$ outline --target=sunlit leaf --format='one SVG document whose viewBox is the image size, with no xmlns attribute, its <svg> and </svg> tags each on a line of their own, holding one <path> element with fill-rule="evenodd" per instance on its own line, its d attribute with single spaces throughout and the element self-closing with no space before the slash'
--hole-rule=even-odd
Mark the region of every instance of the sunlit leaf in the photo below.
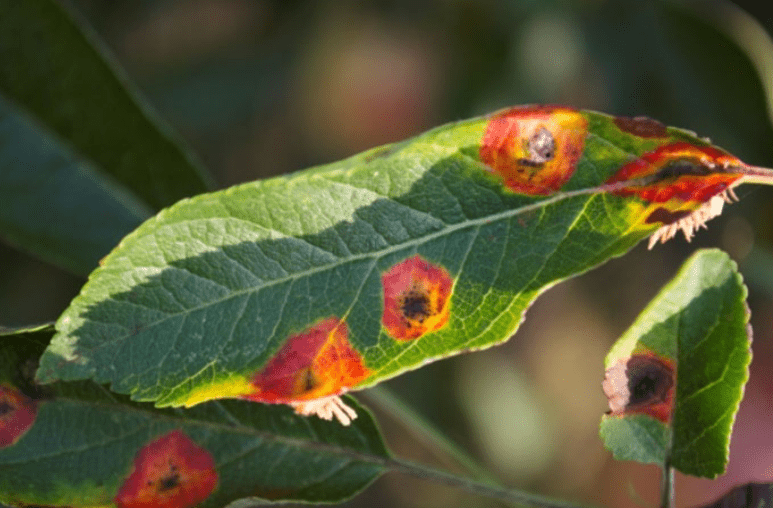
<svg viewBox="0 0 773 508">
<path fill-rule="evenodd" d="M 732 187 L 747 181 L 771 181 L 769 171 L 753 168 L 691 134 L 648 119 L 628 119 L 552 106 L 519 107 L 438 128 L 418 137 L 294 175 L 251 183 L 181 201 L 142 225 L 111 253 L 58 321 L 57 335 L 42 358 L 38 378 L 45 382 L 91 378 L 137 400 L 155 401 L 160 405 L 191 405 L 215 398 L 234 397 L 263 402 L 291 404 L 304 415 L 330 409 L 325 398 L 373 384 L 439 358 L 500 343 L 515 333 L 532 299 L 557 282 L 626 252 L 648 234 L 663 242 L 681 230 L 688 239 L 733 197 Z"/>
<path fill-rule="evenodd" d="M 610 400 L 610 413 L 602 419 L 601 436 L 617 459 L 664 464 L 667 459 L 677 470 L 697 476 L 714 477 L 724 472 L 729 456 L 730 434 L 748 376 L 748 367 L 751 360 L 749 314 L 745 301 L 747 292 L 734 262 L 723 252 L 716 250 L 700 250 L 688 260 L 677 275 L 659 294 L 613 347 L 607 357 L 604 390 Z"/>
</svg>

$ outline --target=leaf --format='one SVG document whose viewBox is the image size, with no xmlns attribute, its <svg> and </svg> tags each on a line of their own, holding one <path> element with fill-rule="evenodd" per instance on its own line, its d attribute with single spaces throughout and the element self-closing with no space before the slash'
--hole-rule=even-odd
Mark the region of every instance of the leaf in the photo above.
<svg viewBox="0 0 773 508">
<path fill-rule="evenodd" d="M 235 397 L 264 402 L 291 404 L 306 413 L 310 402 L 368 386 L 440 358 L 501 343 L 516 331 L 530 302 L 553 284 L 622 254 L 655 230 L 664 241 L 676 227 L 688 236 L 719 208 L 732 187 L 750 179 L 770 181 L 770 173 L 748 166 L 690 134 L 647 119 L 626 119 L 550 106 L 513 108 L 496 114 L 444 126 L 404 142 L 377 148 L 343 161 L 285 177 L 246 184 L 179 202 L 142 225 L 112 252 L 57 322 L 57 334 L 42 358 L 37 378 L 43 382 L 91 378 L 142 401 L 156 401 L 159 406 L 190 405 L 214 398 Z"/>
<path fill-rule="evenodd" d="M 28 383 L 14 384 L 8 381 L 24 375 L 19 369 L 40 354 L 46 342 L 34 334 L 23 334 L 0 338 L 0 404 L 7 404 L 0 418 L 0 502 L 15 506 L 41 505 L 50 506 L 136 506 L 144 494 L 146 505 L 186 508 L 203 500 L 200 507 L 224 506 L 239 499 L 247 503 L 258 499 L 334 502 L 348 498 L 369 484 L 381 471 L 380 467 L 357 460 L 358 454 L 382 457 L 388 456 L 371 415 L 357 406 L 361 417 L 349 427 L 295 416 L 287 407 L 257 405 L 242 401 L 211 402 L 189 410 L 162 410 L 128 401 L 126 396 L 116 396 L 93 382 L 60 383 L 43 389 Z M 10 442 L 3 443 L 4 429 L 19 429 L 19 421 L 25 421 L 23 431 Z M 165 496 L 163 504 L 155 496 Z"/>
<path fill-rule="evenodd" d="M 607 371 L 604 388 L 610 400 L 611 413 L 603 417 L 600 432 L 606 446 L 617 459 L 663 464 L 666 460 L 683 473 L 706 477 L 715 477 L 724 472 L 729 456 L 730 434 L 748 376 L 748 367 L 751 362 L 749 312 L 745 302 L 747 291 L 735 264 L 725 253 L 717 250 L 700 250 L 688 259 L 675 277 L 655 298 L 609 352 L 605 364 Z"/>
<path fill-rule="evenodd" d="M 734 488 L 716 502 L 709 505 L 706 505 L 702 508 L 765 508 L 773 505 L 773 484 L 767 483 L 751 483 Z"/>
<path fill-rule="evenodd" d="M 55 136 L 72 147 L 73 151 L 142 199 L 146 204 L 155 209 L 168 205 L 180 199 L 206 190 L 208 177 L 190 153 L 186 151 L 128 86 L 125 78 L 89 29 L 76 21 L 73 14 L 53 0 L 0 0 L 0 52 L 3 56 L 3 64 L 0 68 L 0 95 Z"/>
<path fill-rule="evenodd" d="M 151 209 L 109 176 L 99 171 L 72 151 L 69 147 L 11 106 L 0 95 L 0 233 L 7 241 L 44 259 L 76 273 L 86 275 L 97 266 L 99 259 L 110 251 L 124 236 L 152 214 Z"/>
</svg>

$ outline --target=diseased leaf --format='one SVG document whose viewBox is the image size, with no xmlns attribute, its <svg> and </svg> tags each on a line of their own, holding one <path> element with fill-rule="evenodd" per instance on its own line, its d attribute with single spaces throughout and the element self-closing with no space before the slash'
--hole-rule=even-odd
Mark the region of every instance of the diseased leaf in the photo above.
<svg viewBox="0 0 773 508">
<path fill-rule="evenodd" d="M 610 413 L 602 418 L 600 433 L 606 445 L 617 459 L 663 464 L 667 458 L 676 469 L 695 476 L 714 477 L 723 473 L 729 457 L 730 434 L 748 376 L 748 367 L 751 360 L 749 314 L 745 301 L 747 292 L 734 262 L 723 251 L 702 249 L 692 256 L 672 281 L 663 289 L 610 351 L 606 359 L 605 392 L 610 399 Z"/>
<path fill-rule="evenodd" d="M 91 378 L 133 398 L 162 405 L 192 405 L 209 399 L 231 397 L 274 403 L 290 403 L 302 414 L 349 415 L 332 397 L 348 390 L 363 388 L 436 359 L 501 343 L 516 331 L 530 302 L 549 286 L 623 253 L 652 232 L 662 241 L 681 229 L 688 238 L 732 197 L 731 188 L 748 180 L 771 181 L 770 173 L 747 165 L 687 132 L 644 119 L 624 119 L 557 106 L 527 106 L 444 126 L 404 142 L 374 149 L 346 160 L 285 177 L 246 184 L 182 201 L 140 226 L 108 257 L 58 321 L 56 337 L 42 358 L 38 378 L 45 382 Z"/>
<path fill-rule="evenodd" d="M 122 237 L 152 215 L 152 210 L 108 175 L 98 170 L 20 111 L 15 109 L 0 96 L 0 236 L 11 243 L 41 258 L 79 274 L 86 275 L 97 266 L 99 259 L 110 251 Z"/>
<path fill-rule="evenodd" d="M 72 14 L 54 0 L 0 0 L 0 52 L 3 64 L 0 68 L 0 96 L 68 145 L 81 158 L 90 162 L 93 168 L 110 176 L 154 209 L 169 205 L 181 198 L 205 191 L 207 176 L 198 163 L 136 97 L 102 46 L 86 26 L 78 26 Z"/>
<path fill-rule="evenodd" d="M 348 498 L 369 484 L 381 471 L 379 467 L 359 461 L 346 452 L 386 457 L 387 453 L 371 415 L 351 400 L 346 401 L 358 408 L 361 417 L 349 427 L 294 415 L 288 407 L 258 405 L 242 401 L 211 402 L 188 410 L 155 409 L 151 405 L 134 403 L 92 382 L 59 383 L 45 388 L 33 385 L 26 376 L 34 372 L 24 368 L 41 353 L 47 341 L 37 332 L 0 337 L 0 502 L 15 506 L 117 506 L 121 508 L 144 506 L 165 506 L 170 508 L 221 507 L 238 500 L 264 499 L 336 502 Z"/>
</svg>

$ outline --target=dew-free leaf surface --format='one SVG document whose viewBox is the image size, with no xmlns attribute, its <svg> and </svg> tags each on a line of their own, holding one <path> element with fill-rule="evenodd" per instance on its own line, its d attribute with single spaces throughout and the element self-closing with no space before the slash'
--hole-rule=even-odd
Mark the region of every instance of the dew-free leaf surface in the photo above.
<svg viewBox="0 0 773 508">
<path fill-rule="evenodd" d="M 0 1 L 0 190 L 0 235 L 21 248 L 72 271 L 86 275 L 117 241 L 157 210 L 187 196 L 206 191 L 208 178 L 200 165 L 138 97 L 102 45 L 85 24 L 55 0 Z"/>
<path fill-rule="evenodd" d="M 336 502 L 352 496 L 382 472 L 377 465 L 363 463 L 347 455 L 347 451 L 385 457 L 387 453 L 371 415 L 351 400 L 346 401 L 358 409 L 359 417 L 350 427 L 295 415 L 290 408 L 239 401 L 215 401 L 187 410 L 157 409 L 148 404 L 137 404 L 92 382 L 58 383 L 44 388 L 34 386 L 26 376 L 34 372 L 25 367 L 41 353 L 52 332 L 40 330 L 0 337 L 0 479 L 0 502 L 11 505 L 80 506 L 136 506 L 141 498 L 150 506 L 188 507 L 194 505 L 185 500 L 199 500 L 202 507 L 221 507 L 239 499 L 249 502 L 250 498 Z M 2 440 L 11 429 L 15 433 L 12 440 Z"/>
<path fill-rule="evenodd" d="M 752 178 L 763 182 L 771 177 L 687 132 L 646 119 L 626 119 L 561 107 L 518 107 L 488 116 L 443 126 L 407 141 L 377 148 L 346 160 L 284 177 L 249 183 L 182 201 L 158 214 L 129 235 L 104 261 L 57 323 L 57 334 L 40 361 L 39 381 L 93 379 L 135 399 L 165 406 L 192 405 L 210 399 L 232 397 L 275 403 L 303 402 L 372 385 L 433 360 L 503 342 L 515 332 L 532 300 L 549 287 L 623 253 L 654 232 L 661 242 L 681 231 L 690 238 L 697 227 L 720 212 L 733 187 Z"/>
<path fill-rule="evenodd" d="M 610 351 L 606 360 L 605 393 L 623 398 L 611 403 L 612 412 L 602 418 L 600 433 L 606 445 L 617 459 L 663 464 L 667 458 L 676 469 L 695 476 L 714 477 L 723 473 L 729 457 L 730 434 L 748 376 L 748 367 L 751 360 L 749 312 L 745 302 L 747 291 L 735 264 L 725 253 L 717 250 L 701 250 L 688 259 L 674 279 L 662 290 Z"/>
</svg>

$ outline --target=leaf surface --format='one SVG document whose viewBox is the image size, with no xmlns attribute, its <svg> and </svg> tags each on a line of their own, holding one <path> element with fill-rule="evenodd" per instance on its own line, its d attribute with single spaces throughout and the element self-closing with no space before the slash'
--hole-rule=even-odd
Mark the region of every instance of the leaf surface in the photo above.
<svg viewBox="0 0 773 508">
<path fill-rule="evenodd" d="M 689 238 L 732 187 L 750 178 L 770 179 L 766 172 L 746 167 L 741 161 L 686 132 L 644 119 L 622 119 L 560 107 L 517 107 L 488 116 L 444 126 L 404 142 L 377 148 L 343 161 L 284 177 L 250 183 L 185 200 L 161 212 L 132 233 L 109 255 L 57 323 L 57 334 L 42 358 L 38 378 L 45 382 L 92 378 L 136 399 L 163 405 L 192 405 L 212 398 L 233 397 L 273 403 L 304 402 L 368 386 L 439 358 L 500 343 L 515 333 L 530 302 L 551 285 L 624 253 L 655 230 L 661 241 L 681 229 Z"/>
<path fill-rule="evenodd" d="M 70 146 L 72 150 L 99 170 L 110 176 L 152 208 L 157 209 L 207 189 L 207 177 L 201 167 L 129 88 L 125 78 L 92 33 L 58 2 L 53 0 L 31 0 L 22 2 L 2 0 L 0 4 L 0 51 L 3 61 L 0 71 L 0 93 L 6 100 Z"/>
<path fill-rule="evenodd" d="M 31 384 L 24 367 L 41 353 L 52 332 L 40 330 L 0 337 L 0 403 L 6 404 L 0 423 L 0 502 L 11 505 L 80 506 L 132 506 L 143 494 L 148 505 L 185 508 L 186 488 L 190 499 L 198 499 L 203 507 L 224 506 L 235 501 L 255 502 L 259 499 L 337 502 L 356 494 L 382 472 L 379 467 L 356 460 L 357 453 L 386 458 L 387 453 L 371 415 L 351 401 L 361 415 L 350 427 L 294 415 L 289 408 L 238 401 L 211 402 L 189 410 L 165 410 L 131 402 L 124 396 L 116 396 L 93 382 L 60 383 L 44 388 Z M 11 442 L 3 442 L 5 429 L 19 429 L 19 421 L 25 421 L 23 432 Z"/>
<path fill-rule="evenodd" d="M 600 431 L 606 445 L 617 459 L 663 464 L 667 458 L 676 469 L 695 476 L 714 477 L 723 473 L 729 457 L 730 434 L 748 376 L 748 367 L 751 362 L 749 312 L 745 302 L 747 291 L 735 264 L 725 253 L 717 250 L 701 250 L 688 259 L 675 277 L 656 297 L 610 351 L 605 362 L 607 371 L 604 388 L 610 400 L 611 413 L 603 417 Z"/>
<path fill-rule="evenodd" d="M 122 237 L 152 215 L 152 209 L 108 175 L 98 170 L 72 150 L 69 146 L 47 132 L 33 120 L 14 108 L 0 94 L 0 234 L 7 241 L 41 258 L 79 274 L 86 275 L 97 266 L 99 259 L 110 251 Z"/>
</svg>

